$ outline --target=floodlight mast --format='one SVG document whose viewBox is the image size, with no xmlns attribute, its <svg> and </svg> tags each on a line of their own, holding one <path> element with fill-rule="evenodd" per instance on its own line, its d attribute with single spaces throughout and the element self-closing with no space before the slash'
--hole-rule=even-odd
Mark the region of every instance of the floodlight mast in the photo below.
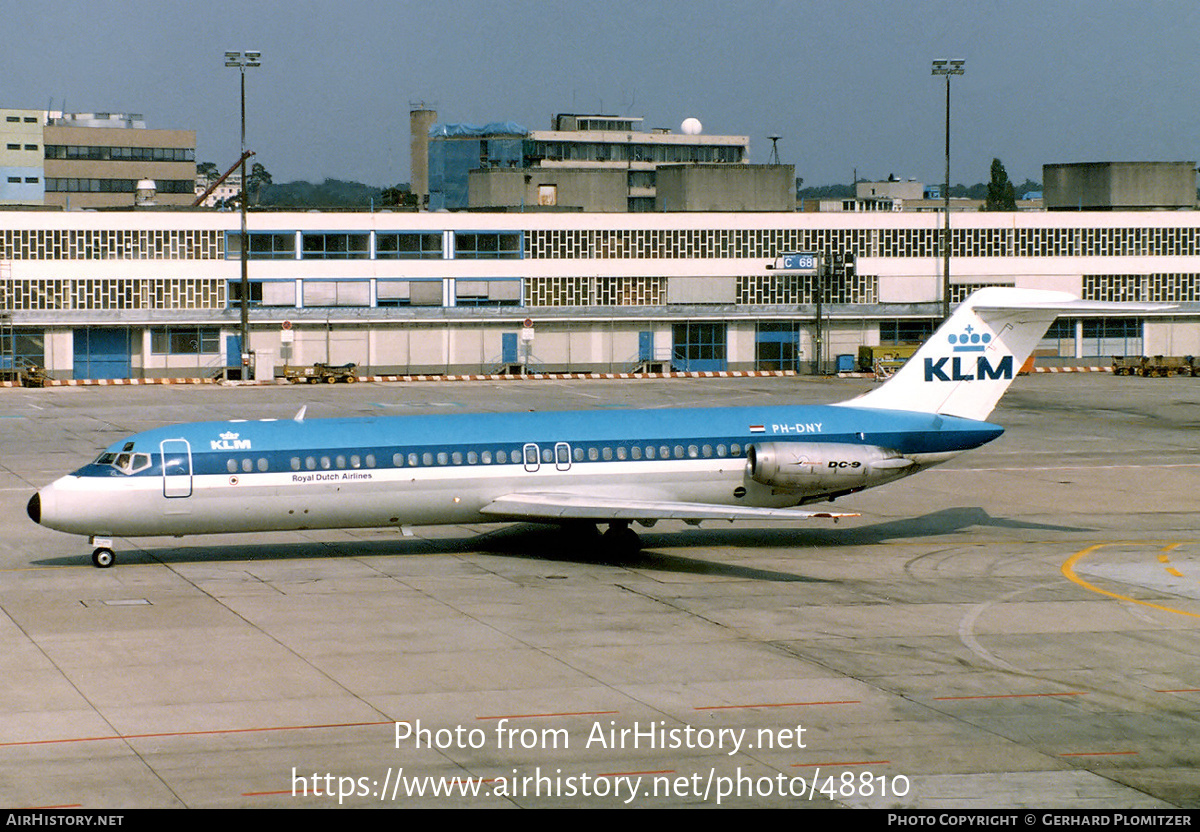
<svg viewBox="0 0 1200 832">
<path fill-rule="evenodd" d="M 941 242 L 943 263 L 942 320 L 948 319 L 950 315 L 950 193 L 950 81 L 951 75 L 964 75 L 965 59 L 938 59 L 932 61 L 931 74 L 945 76 L 945 90 L 946 109 L 945 124 L 945 175 L 943 187 L 944 209 L 944 221 Z"/>
<path fill-rule="evenodd" d="M 241 271 L 240 335 L 241 339 L 240 351 L 241 379 L 245 380 L 248 373 L 249 363 L 249 321 L 248 314 L 249 306 L 248 255 L 249 243 L 247 231 L 247 214 L 248 180 L 246 170 L 246 101 L 245 68 L 261 66 L 261 51 L 248 50 L 244 52 L 230 51 L 225 52 L 225 67 L 239 68 L 241 96 L 241 128 L 240 133 L 241 165 L 241 192 L 240 205 L 241 231 L 240 235 Z"/>
</svg>

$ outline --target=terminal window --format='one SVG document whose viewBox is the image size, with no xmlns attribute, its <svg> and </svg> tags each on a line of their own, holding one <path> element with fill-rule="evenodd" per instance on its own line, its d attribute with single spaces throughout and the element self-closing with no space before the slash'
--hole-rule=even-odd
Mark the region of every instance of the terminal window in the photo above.
<svg viewBox="0 0 1200 832">
<path fill-rule="evenodd" d="M 215 354 L 219 352 L 219 342 L 220 328 L 214 327 L 173 326 L 151 328 L 151 349 L 153 354 Z"/>
</svg>

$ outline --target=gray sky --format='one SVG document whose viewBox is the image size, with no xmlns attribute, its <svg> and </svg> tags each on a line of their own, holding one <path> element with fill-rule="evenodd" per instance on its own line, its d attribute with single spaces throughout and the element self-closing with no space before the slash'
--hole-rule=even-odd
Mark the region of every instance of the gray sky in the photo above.
<svg viewBox="0 0 1200 832">
<path fill-rule="evenodd" d="M 708 133 L 750 135 L 752 161 L 767 162 L 771 133 L 781 134 L 780 154 L 810 186 L 850 181 L 854 169 L 867 178 L 896 175 L 933 183 L 943 178 L 944 80 L 929 75 L 932 58 L 965 57 L 966 75 L 953 79 L 953 181 L 986 182 L 991 158 L 1002 158 L 1013 180 L 1040 179 L 1043 163 L 1100 160 L 1196 161 L 1200 121 L 1200 5 L 1193 0 L 904 0 L 694 0 L 690 2 L 541 0 L 308 0 L 178 3 L 167 0 L 0 0 L 5 36 L 2 96 L 4 106 L 144 113 L 149 127 L 196 129 L 198 158 L 229 167 L 238 156 L 238 71 L 223 67 L 224 50 L 261 49 L 264 66 L 248 71 L 248 143 L 278 181 L 332 177 L 385 185 L 409 179 L 409 102 L 426 101 L 438 110 L 440 122 L 515 121 L 531 129 L 548 129 L 554 112 L 606 112 L 643 116 L 647 127 L 670 126 L 695 115 Z"/>
</svg>

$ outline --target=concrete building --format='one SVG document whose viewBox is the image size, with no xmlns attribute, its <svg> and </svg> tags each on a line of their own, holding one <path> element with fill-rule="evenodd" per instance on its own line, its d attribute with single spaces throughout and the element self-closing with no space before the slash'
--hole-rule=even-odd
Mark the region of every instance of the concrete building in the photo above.
<svg viewBox="0 0 1200 832">
<path fill-rule="evenodd" d="M 44 204 L 43 131 L 44 110 L 0 109 L 0 205 L 22 205 L 35 206 Z"/>
<path fill-rule="evenodd" d="M 1090 163 L 1050 164 L 1043 166 L 1043 197 L 1046 210 L 1102 211 L 1195 209 L 1196 205 L 1196 162 L 1095 162 Z"/>
<path fill-rule="evenodd" d="M 241 172 L 236 170 L 228 175 L 203 201 L 202 206 L 208 208 L 217 207 L 223 205 L 240 194 L 241 190 Z M 207 176 L 196 175 L 194 193 L 196 199 L 207 191 L 212 183 Z"/>
<path fill-rule="evenodd" d="M 81 113 L 50 113 L 43 132 L 44 154 L 45 204 L 74 208 L 126 207 L 133 204 L 137 181 L 155 180 L 158 205 L 190 205 L 195 197 L 195 131 L 148 129 L 141 114 Z"/>
<path fill-rule="evenodd" d="M 356 362 L 368 373 L 487 373 L 513 363 L 548 371 L 628 371 L 652 361 L 683 370 L 813 369 L 817 286 L 825 285 L 822 326 L 827 359 L 873 345 L 920 341 L 941 314 L 940 217 L 934 213 L 360 213 L 254 212 L 250 216 L 251 343 L 261 376 L 314 361 Z M 12 315 L 11 343 L 19 361 L 48 366 L 58 378 L 206 376 L 239 359 L 239 221 L 236 213 L 205 211 L 61 212 L 0 211 L 0 307 Z M 952 302 L 987 284 L 1061 289 L 1090 299 L 1160 301 L 1178 305 L 1163 314 L 1061 319 L 1038 348 L 1040 363 L 1108 364 L 1112 355 L 1200 355 L 1200 212 L 962 213 L 952 225 Z M 826 278 L 783 270 L 783 253 L 812 252 L 849 265 Z"/>
<path fill-rule="evenodd" d="M 793 165 L 685 165 L 670 164 L 658 166 L 656 173 L 656 210 L 664 212 L 685 211 L 793 211 L 795 206 L 795 173 Z"/>
<path fill-rule="evenodd" d="M 556 114 L 550 131 L 530 131 L 512 122 L 499 122 L 477 127 L 468 125 L 442 125 L 432 130 L 429 150 L 430 208 L 516 210 L 535 205 L 562 210 L 642 212 L 657 211 L 657 169 L 663 165 L 745 165 L 749 160 L 749 137 L 704 135 L 696 119 L 685 120 L 687 131 L 675 133 L 665 127 L 644 131 L 641 118 L 609 115 Z M 615 200 L 612 191 L 613 173 L 624 177 L 624 200 Z M 521 170 L 525 187 L 510 175 L 496 171 Z M 775 210 L 773 192 L 765 205 L 753 210 Z M 478 189 L 472 196 L 470 185 Z"/>
</svg>

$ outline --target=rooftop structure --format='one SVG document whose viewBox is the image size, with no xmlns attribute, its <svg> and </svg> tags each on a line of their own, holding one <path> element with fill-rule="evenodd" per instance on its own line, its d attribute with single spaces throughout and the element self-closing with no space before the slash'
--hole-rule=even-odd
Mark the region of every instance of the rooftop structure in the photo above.
<svg viewBox="0 0 1200 832">
<path fill-rule="evenodd" d="M 559 114 L 554 117 L 551 130 L 532 131 L 510 121 L 481 125 L 439 125 L 432 129 L 429 151 L 430 208 L 518 210 L 535 205 L 563 210 L 647 212 L 657 210 L 657 168 L 664 164 L 743 165 L 749 161 L 749 137 L 704 135 L 693 118 L 686 121 L 690 132 L 675 133 L 665 127 L 644 131 L 641 118 L 601 114 Z M 495 171 L 520 170 L 524 181 Z M 615 184 L 623 176 L 623 187 Z M 544 186 L 555 186 L 552 194 Z"/>
</svg>

